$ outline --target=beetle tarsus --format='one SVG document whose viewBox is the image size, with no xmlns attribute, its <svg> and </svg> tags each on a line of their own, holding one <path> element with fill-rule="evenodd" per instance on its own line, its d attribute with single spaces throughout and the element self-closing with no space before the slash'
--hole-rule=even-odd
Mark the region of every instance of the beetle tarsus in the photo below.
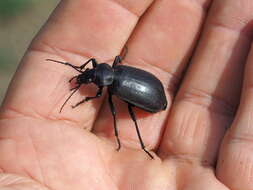
<svg viewBox="0 0 253 190">
<path fill-rule="evenodd" d="M 78 77 L 78 75 L 73 77 L 67 82 L 71 83 L 74 79 Z"/>
<path fill-rule="evenodd" d="M 79 105 L 84 103 L 85 101 L 85 99 L 79 102 L 75 105 L 70 106 L 73 108 L 71 109 L 73 109 L 79 106 Z"/>
<path fill-rule="evenodd" d="M 142 148 L 149 156 L 151 159 L 154 159 L 153 155 L 148 151 L 144 148 L 146 147 Z"/>
<path fill-rule="evenodd" d="M 118 146 L 116 150 L 119 151 L 121 147 L 121 143 L 119 138 L 117 126 L 116 119 L 116 113 L 114 105 L 112 99 L 112 95 L 110 91 L 108 90 L 109 97 L 108 98 L 109 105 L 113 118 L 114 128 L 114 132 L 117 142 Z"/>
<path fill-rule="evenodd" d="M 74 87 L 69 90 L 72 91 L 76 89 L 76 87 Z"/>
<path fill-rule="evenodd" d="M 117 151 L 119 151 L 121 148 L 121 144 L 118 136 L 116 136 L 118 146 L 116 150 Z"/>
</svg>

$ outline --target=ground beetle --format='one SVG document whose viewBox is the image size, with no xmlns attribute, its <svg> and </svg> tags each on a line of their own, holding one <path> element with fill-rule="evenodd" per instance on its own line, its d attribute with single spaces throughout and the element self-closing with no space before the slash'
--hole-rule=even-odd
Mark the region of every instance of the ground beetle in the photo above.
<svg viewBox="0 0 253 190">
<path fill-rule="evenodd" d="M 122 60 L 121 56 L 116 56 L 113 63 L 112 67 L 106 63 L 97 63 L 96 59 L 92 58 L 80 66 L 75 66 L 69 63 L 55 60 L 51 59 L 47 59 L 47 61 L 51 61 L 66 65 L 71 67 L 80 73 L 79 75 L 75 76 L 68 81 L 70 82 L 76 78 L 76 86 L 70 90 L 73 91 L 61 107 L 60 112 L 64 106 L 74 93 L 79 89 L 82 84 L 86 84 L 93 83 L 98 86 L 98 90 L 95 96 L 91 97 L 87 97 L 72 107 L 74 108 L 85 102 L 86 102 L 92 99 L 99 98 L 102 94 L 103 89 L 106 85 L 109 95 L 108 99 L 111 112 L 113 117 L 114 123 L 114 130 L 118 145 L 117 151 L 121 148 L 121 144 L 119 139 L 116 121 L 116 113 L 114 105 L 112 99 L 112 95 L 116 96 L 128 104 L 128 110 L 131 117 L 135 125 L 137 134 L 142 148 L 153 160 L 153 156 L 146 150 L 142 139 L 138 127 L 135 115 L 132 108 L 135 106 L 149 112 L 154 113 L 159 112 L 157 111 L 165 110 L 167 106 L 167 102 L 163 86 L 160 80 L 156 78 L 153 74 L 137 68 L 123 65 L 119 65 Z M 85 70 L 86 65 L 91 62 L 93 67 L 92 69 L 86 68 Z"/>
</svg>

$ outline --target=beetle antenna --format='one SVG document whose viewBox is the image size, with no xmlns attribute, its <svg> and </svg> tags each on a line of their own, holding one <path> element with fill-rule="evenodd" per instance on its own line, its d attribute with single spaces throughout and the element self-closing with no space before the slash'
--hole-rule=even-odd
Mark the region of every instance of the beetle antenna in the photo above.
<svg viewBox="0 0 253 190">
<path fill-rule="evenodd" d="M 66 100 L 61 107 L 60 111 L 59 112 L 60 114 L 63 108 L 69 100 L 80 87 L 80 85 L 76 87 L 72 90 L 74 90 L 71 94 Z"/>
<path fill-rule="evenodd" d="M 58 63 L 72 67 L 72 68 L 81 73 L 83 72 L 78 69 L 80 67 L 76 66 L 75 66 L 67 62 L 63 62 L 56 60 L 50 59 L 46 59 L 46 61 L 50 61 Z"/>
</svg>

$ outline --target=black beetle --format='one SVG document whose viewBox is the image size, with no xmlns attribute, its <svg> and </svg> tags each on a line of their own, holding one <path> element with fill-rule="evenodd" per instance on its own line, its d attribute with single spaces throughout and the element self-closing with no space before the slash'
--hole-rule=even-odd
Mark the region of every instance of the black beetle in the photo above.
<svg viewBox="0 0 253 190">
<path fill-rule="evenodd" d="M 149 112 L 154 113 L 159 112 L 157 111 L 165 110 L 167 106 L 167 102 L 163 86 L 160 80 L 158 79 L 152 74 L 143 70 L 128 66 L 122 65 L 117 65 L 122 62 L 121 56 L 116 56 L 113 63 L 112 67 L 106 63 L 102 63 L 98 64 L 96 59 L 92 58 L 80 66 L 75 66 L 69 63 L 55 60 L 51 59 L 47 59 L 47 61 L 51 61 L 66 65 L 71 67 L 80 73 L 79 75 L 75 76 L 68 81 L 70 82 L 74 79 L 76 79 L 76 84 L 77 86 L 71 89 L 72 93 L 67 99 L 61 107 L 60 112 L 64 106 L 71 97 L 80 87 L 83 84 L 93 83 L 98 86 L 98 90 L 95 96 L 91 97 L 87 97 L 72 107 L 74 108 L 87 101 L 100 97 L 102 93 L 104 87 L 107 86 L 109 95 L 108 99 L 114 122 L 114 130 L 118 145 L 117 151 L 121 148 L 121 144 L 118 135 L 116 120 L 116 113 L 114 105 L 112 99 L 112 95 L 116 96 L 127 103 L 128 103 L 128 110 L 132 120 L 134 121 L 137 133 L 142 149 L 153 159 L 153 156 L 146 150 L 139 131 L 135 115 L 132 108 L 135 106 Z M 86 65 L 91 62 L 93 67 L 92 69 L 86 68 L 85 70 Z"/>
</svg>

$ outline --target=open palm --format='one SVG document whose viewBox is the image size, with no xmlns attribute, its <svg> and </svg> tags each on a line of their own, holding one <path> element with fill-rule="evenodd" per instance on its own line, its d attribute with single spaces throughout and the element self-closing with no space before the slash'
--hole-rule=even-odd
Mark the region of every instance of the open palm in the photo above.
<svg viewBox="0 0 253 190">
<path fill-rule="evenodd" d="M 252 120 L 252 83 L 253 57 L 250 53 L 250 35 L 252 31 L 253 3 L 246 0 L 233 0 L 159 1 L 145 0 L 141 1 L 121 0 L 108 1 L 102 0 L 63 0 L 34 40 L 23 59 L 13 79 L 1 109 L 0 120 L 0 187 L 11 189 L 44 189 L 65 190 L 69 189 L 126 190 L 136 189 L 141 190 L 252 190 L 253 185 Z M 147 113 L 137 108 L 134 109 L 146 148 L 152 150 L 153 160 L 141 150 L 134 125 L 127 111 L 127 104 L 114 97 L 120 136 L 123 147 L 117 153 L 111 113 L 104 92 L 101 98 L 87 102 L 74 109 L 70 107 L 85 97 L 96 94 L 97 87 L 93 85 L 83 86 L 71 99 L 60 114 L 59 109 L 70 93 L 71 84 L 67 81 L 77 73 L 68 67 L 59 64 L 45 61 L 48 58 L 80 65 L 90 58 L 95 57 L 98 61 L 111 63 L 127 43 L 129 51 L 123 63 L 149 71 L 158 77 L 165 86 L 169 105 L 167 110 L 154 114 Z M 249 53 L 240 107 L 237 112 L 246 58 Z"/>
</svg>

